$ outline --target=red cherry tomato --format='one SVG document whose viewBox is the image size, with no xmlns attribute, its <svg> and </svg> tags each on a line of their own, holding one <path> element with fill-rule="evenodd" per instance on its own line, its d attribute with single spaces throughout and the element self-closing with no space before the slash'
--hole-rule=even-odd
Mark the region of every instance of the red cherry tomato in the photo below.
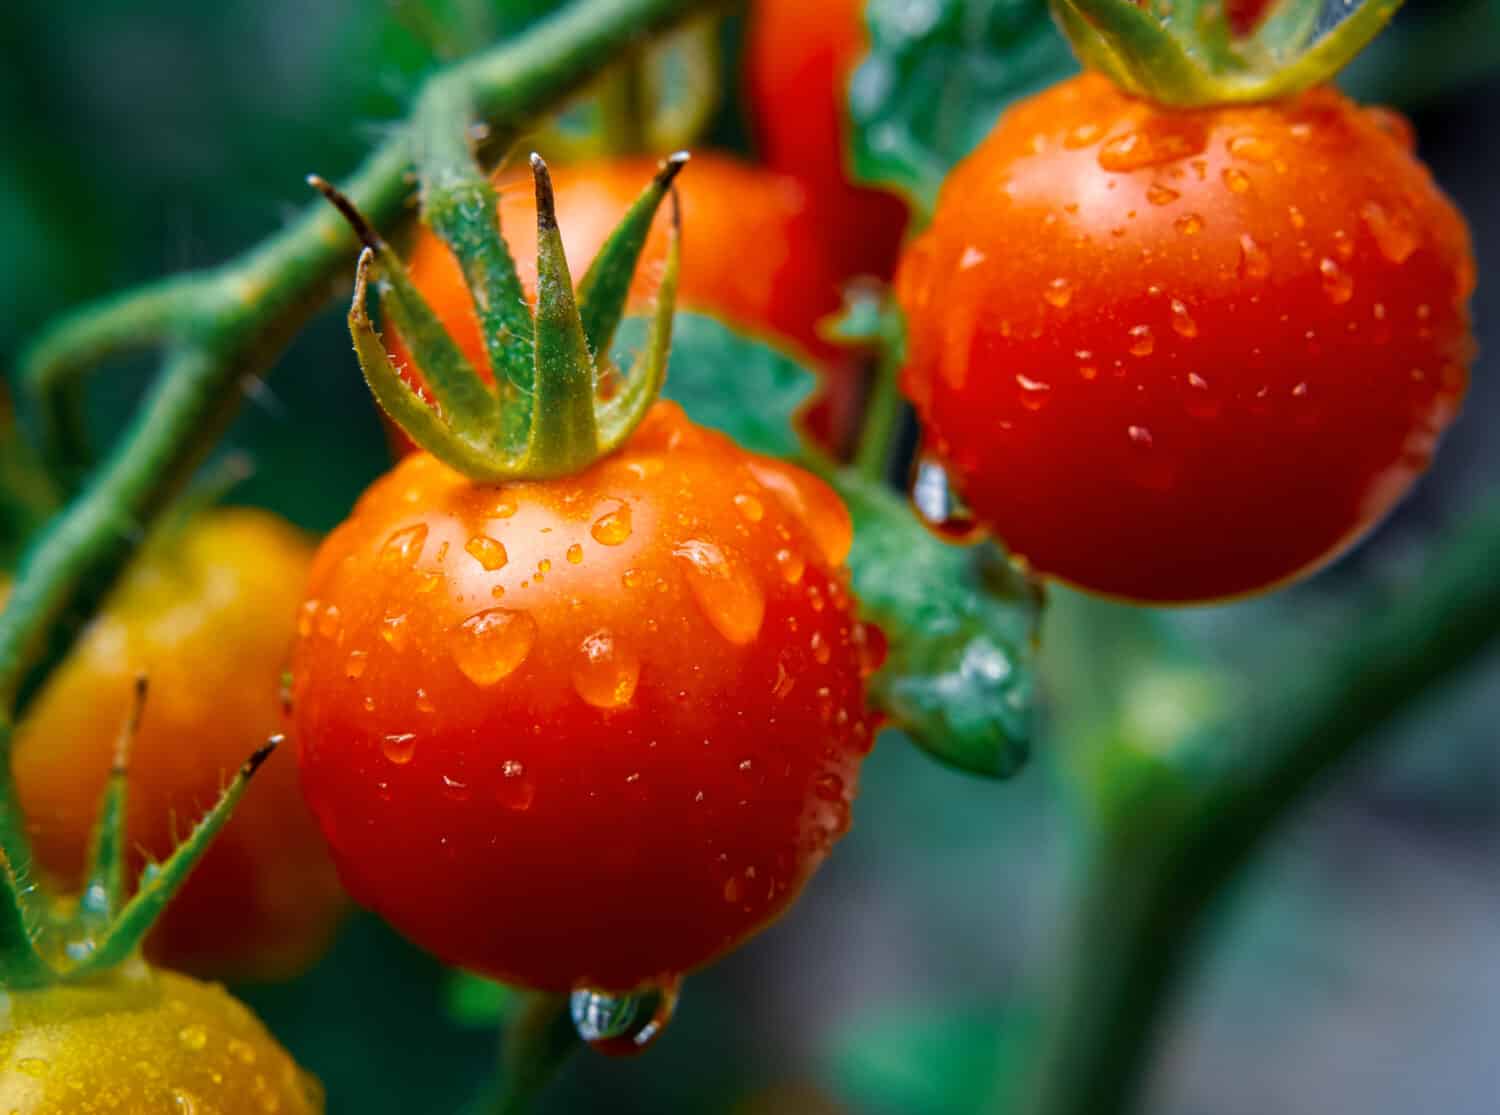
<svg viewBox="0 0 1500 1115">
<path fill-rule="evenodd" d="M 825 484 L 793 467 L 747 453 L 661 402 L 624 448 L 575 477 L 493 486 L 475 484 L 421 452 L 409 456 L 370 489 L 317 555 L 306 606 L 314 621 L 294 653 L 294 708 L 304 789 L 351 894 L 446 961 L 513 983 L 560 990 L 582 984 L 615 991 L 668 980 L 721 954 L 783 912 L 848 823 L 859 762 L 872 742 L 863 685 L 871 643 L 855 619 L 842 565 L 852 537 L 847 512 Z"/>
<path fill-rule="evenodd" d="M 13 760 L 15 780 L 39 867 L 61 879 L 63 891 L 77 889 L 121 725 L 126 721 L 136 676 L 144 672 L 152 684 L 129 759 L 129 832 L 138 870 L 147 854 L 164 859 L 252 751 L 283 726 L 279 693 L 313 549 L 309 538 L 268 513 L 239 509 L 211 512 L 146 551 L 36 698 L 17 730 Z M 313 962 L 324 951 L 347 904 L 317 829 L 302 800 L 291 755 L 275 755 L 264 765 L 224 829 L 148 937 L 147 952 L 161 963 L 220 978 L 284 979 Z"/>
<path fill-rule="evenodd" d="M 1418 477 L 1461 402 L 1474 349 L 1467 308 L 1476 275 L 1466 226 L 1414 155 L 1406 124 L 1387 111 L 1359 108 L 1330 88 L 1272 105 L 1169 111 L 1123 95 L 1102 77 L 1082 75 L 1014 108 L 946 183 L 933 224 L 904 260 L 898 286 L 911 337 L 905 386 L 925 423 L 929 441 L 980 518 L 1038 570 L 1097 592 L 1166 603 L 1214 599 L 1264 589 L 1332 558 L 1380 519 Z"/>
<path fill-rule="evenodd" d="M 864 0 L 754 0 L 747 34 L 745 70 L 758 151 L 768 166 L 804 181 L 841 275 L 891 276 L 908 217 L 906 205 L 894 195 L 853 184 L 847 168 L 846 90 L 852 73 L 867 49 L 863 18 Z"/>
</svg>

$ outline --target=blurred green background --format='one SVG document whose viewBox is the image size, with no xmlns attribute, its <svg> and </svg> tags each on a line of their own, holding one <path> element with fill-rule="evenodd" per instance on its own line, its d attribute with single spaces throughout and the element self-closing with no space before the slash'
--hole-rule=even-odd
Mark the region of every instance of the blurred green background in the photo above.
<svg viewBox="0 0 1500 1115">
<path fill-rule="evenodd" d="M 441 51 L 480 45 L 551 6 L 546 0 L 218 0 L 11 0 L 0 9 L 0 245 L 0 356 L 10 370 L 21 340 L 62 307 L 169 272 L 219 262 L 278 227 L 306 200 L 305 173 L 344 174 L 396 116 L 434 53 L 420 28 L 435 25 Z M 1031 996 L 1045 975 L 1073 865 L 1071 827 L 1048 746 L 1015 782 L 988 784 L 943 770 L 888 735 L 868 762 L 854 830 L 790 917 L 720 965 L 689 980 L 678 1020 L 646 1059 L 625 1063 L 580 1056 L 543 1105 L 548 1112 L 943 1114 L 975 1111 L 1003 1072 L 1008 1037 L 1025 1030 Z M 1280 834 L 1222 917 L 1153 1072 L 1147 1108 L 1163 1115 L 1494 1114 L 1500 1101 L 1500 757 L 1500 662 L 1492 662 L 1392 730 L 1382 757 L 1350 772 Z M 479 1091 L 494 1062 L 495 1034 L 451 1009 L 442 969 L 367 917 L 356 917 L 324 964 L 296 985 L 242 989 L 279 1036 L 328 1086 L 331 1113 L 455 1113 Z M 1483 279 L 1475 308 L 1484 349 L 1465 415 L 1418 492 L 1369 544 L 1308 584 L 1263 601 L 1172 616 L 1205 655 L 1254 669 L 1289 627 L 1332 641 L 1370 583 L 1398 588 L 1434 535 L 1494 497 L 1500 443 L 1487 432 L 1500 416 L 1496 284 Z M 1426 159 L 1473 224 L 1483 277 L 1500 254 L 1500 146 L 1491 141 L 1500 99 L 1500 5 L 1490 0 L 1413 0 L 1398 27 L 1350 77 L 1359 90 L 1397 98 L 1415 117 Z M 257 472 L 238 495 L 326 531 L 387 459 L 338 311 L 329 311 L 301 336 L 265 388 L 252 395 L 226 446 L 251 453 Z M 101 438 L 117 427 L 140 392 L 147 368 L 127 365 L 97 381 L 92 410 Z M 729 101 L 716 134 L 743 135 Z"/>
</svg>

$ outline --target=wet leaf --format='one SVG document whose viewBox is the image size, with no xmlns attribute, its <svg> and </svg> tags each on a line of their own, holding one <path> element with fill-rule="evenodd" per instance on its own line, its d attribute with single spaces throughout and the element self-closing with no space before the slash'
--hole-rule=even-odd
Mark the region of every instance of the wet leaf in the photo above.
<svg viewBox="0 0 1500 1115">
<path fill-rule="evenodd" d="M 1068 45 L 1052 23 L 1046 0 L 868 0 L 866 15 L 872 48 L 850 83 L 849 107 L 853 128 L 853 165 L 858 178 L 906 193 L 920 210 L 931 211 L 944 176 L 986 135 L 1008 104 L 1073 72 L 1077 68 Z"/>
</svg>

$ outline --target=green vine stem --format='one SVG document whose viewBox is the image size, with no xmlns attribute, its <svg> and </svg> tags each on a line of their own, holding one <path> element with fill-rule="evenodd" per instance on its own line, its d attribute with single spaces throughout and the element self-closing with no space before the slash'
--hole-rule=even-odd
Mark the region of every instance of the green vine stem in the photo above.
<svg viewBox="0 0 1500 1115">
<path fill-rule="evenodd" d="M 570 1057 L 582 1045 L 569 1013 L 568 995 L 534 992 L 527 995 L 506 1027 L 501 1052 L 500 1090 L 484 1108 L 484 1115 L 524 1115 Z"/>
<path fill-rule="evenodd" d="M 1370 749 L 1376 728 L 1412 707 L 1430 688 L 1480 657 L 1500 636 L 1500 579 L 1493 575 L 1494 556 L 1500 549 L 1499 510 L 1470 523 L 1433 556 L 1423 578 L 1389 608 L 1373 610 L 1333 648 L 1285 653 L 1281 661 L 1306 663 L 1275 684 L 1259 685 L 1248 706 L 1235 709 L 1234 728 L 1201 731 L 1183 743 L 1145 782 L 1131 784 L 1129 801 L 1104 812 L 1059 968 L 1051 1023 L 1042 1048 L 1028 1115 L 1122 1115 L 1136 1107 L 1149 1052 L 1173 993 L 1190 968 L 1191 952 L 1210 910 L 1280 821 L 1335 767 Z"/>
<path fill-rule="evenodd" d="M 9 775 L 9 728 L 43 667 L 64 651 L 84 620 L 110 590 L 143 531 L 205 456 L 237 408 L 242 385 L 263 374 L 306 320 L 341 286 L 355 259 L 356 240 L 337 214 L 319 202 L 289 228 L 221 268 L 172 280 L 78 311 L 44 334 L 23 359 L 21 375 L 51 398 L 100 360 L 157 339 L 168 342 L 168 356 L 141 409 L 79 495 L 30 546 L 21 560 L 10 601 L 0 617 L 0 851 L 17 863 L 29 862 Z M 478 119 L 490 125 L 492 148 L 512 142 L 535 116 L 554 106 L 625 49 L 714 6 L 713 0 L 590 0 L 571 4 L 520 36 L 433 77 L 462 88 Z M 406 215 L 413 157 L 407 128 L 375 152 L 344 189 L 377 227 L 389 227 Z"/>
</svg>

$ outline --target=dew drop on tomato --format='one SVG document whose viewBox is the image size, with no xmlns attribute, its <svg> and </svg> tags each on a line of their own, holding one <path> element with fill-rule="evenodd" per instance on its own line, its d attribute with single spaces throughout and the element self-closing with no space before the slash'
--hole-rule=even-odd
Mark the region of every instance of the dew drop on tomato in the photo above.
<svg viewBox="0 0 1500 1115">
<path fill-rule="evenodd" d="M 464 620 L 457 628 L 451 641 L 451 652 L 456 665 L 474 683 L 482 687 L 493 686 L 508 676 L 524 662 L 531 650 L 537 635 L 536 622 L 527 612 L 495 608 L 480 612 Z"/>
<path fill-rule="evenodd" d="M 536 788 L 523 763 L 519 760 L 511 759 L 501 763 L 501 781 L 497 794 L 498 802 L 507 809 L 517 812 L 523 812 L 529 809 L 535 797 Z"/>
<path fill-rule="evenodd" d="M 607 1056 L 631 1056 L 642 1052 L 658 1039 L 674 1015 L 680 995 L 681 977 L 673 977 L 657 985 L 635 992 L 620 994 L 584 988 L 572 992 L 569 1003 L 570 1018 L 580 1038 L 596 1051 Z"/>
<path fill-rule="evenodd" d="M 475 535 L 466 542 L 465 550 L 486 571 L 496 571 L 504 567 L 508 562 L 508 553 L 502 542 L 484 535 Z"/>
<path fill-rule="evenodd" d="M 428 534 L 428 526 L 420 523 L 392 533 L 383 545 L 378 561 L 379 567 L 390 574 L 410 569 L 421 552 Z"/>
<path fill-rule="evenodd" d="M 607 710 L 627 706 L 634 697 L 641 667 L 640 659 L 628 646 L 615 638 L 609 631 L 600 630 L 587 637 L 581 645 L 578 660 L 572 671 L 573 687 L 580 698 L 594 707 Z"/>
<path fill-rule="evenodd" d="M 622 501 L 618 506 L 601 516 L 592 524 L 591 535 L 600 544 L 608 546 L 619 546 L 630 538 L 633 530 L 632 526 L 630 506 Z"/>
<path fill-rule="evenodd" d="M 985 537 L 985 530 L 964 505 L 951 484 L 946 469 L 938 459 L 924 450 L 919 453 L 914 463 L 909 495 L 918 517 L 929 530 L 945 541 L 956 544 L 976 543 Z"/>
<path fill-rule="evenodd" d="M 414 733 L 394 733 L 383 736 L 381 742 L 381 750 L 387 760 L 396 765 L 405 765 L 411 762 L 415 752 L 416 737 Z"/>
<path fill-rule="evenodd" d="M 704 615 L 719 634 L 732 644 L 744 646 L 753 641 L 759 633 L 764 618 L 765 600 L 758 586 L 750 576 L 727 558 L 719 547 L 709 542 L 691 539 L 678 544 L 672 552 L 682 565 L 689 589 Z"/>
</svg>

